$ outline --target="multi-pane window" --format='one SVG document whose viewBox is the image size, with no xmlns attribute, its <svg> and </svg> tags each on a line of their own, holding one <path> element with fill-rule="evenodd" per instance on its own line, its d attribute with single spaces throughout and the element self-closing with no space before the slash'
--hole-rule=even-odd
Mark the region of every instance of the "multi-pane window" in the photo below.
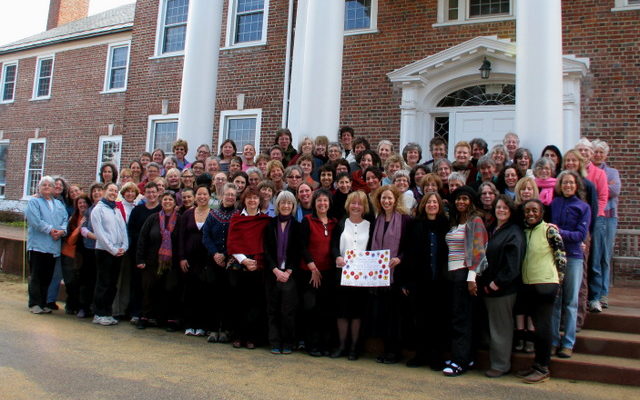
<svg viewBox="0 0 640 400">
<path fill-rule="evenodd" d="M 120 170 L 120 162 L 122 143 L 122 136 L 101 136 L 99 143 L 99 150 L 97 167 L 96 176 L 96 180 L 99 180 L 99 172 L 100 168 L 103 164 L 108 162 L 114 164 Z"/>
<path fill-rule="evenodd" d="M 38 192 L 38 184 L 43 175 L 46 143 L 44 139 L 29 139 L 28 149 L 24 192 L 25 197 L 33 195 Z"/>
<path fill-rule="evenodd" d="M 238 154 L 241 154 L 245 144 L 251 144 L 255 146 L 256 126 L 257 119 L 253 116 L 248 118 L 227 118 L 226 134 L 225 137 L 232 140 L 236 143 Z"/>
<path fill-rule="evenodd" d="M 510 11 L 510 0 L 469 0 L 469 18 L 480 17 L 484 17 L 503 14 L 508 14 Z"/>
<path fill-rule="evenodd" d="M 114 45 L 109 47 L 109 51 L 107 65 L 107 70 L 105 91 L 114 91 L 126 89 L 129 53 L 129 44 L 122 44 L 120 45 Z"/>
<path fill-rule="evenodd" d="M 369 29 L 371 28 L 372 6 L 372 0 L 346 0 L 345 5 L 345 12 L 344 29 L 345 31 L 352 30 Z"/>
<path fill-rule="evenodd" d="M 261 41 L 263 38 L 263 30 L 265 11 L 265 0 L 236 0 L 235 21 L 235 26 L 234 43 L 240 43 Z"/>
<path fill-rule="evenodd" d="M 164 15 L 162 20 L 163 24 L 161 51 L 163 53 L 170 53 L 179 52 L 184 50 L 186 33 L 188 10 L 188 0 L 166 0 L 165 2 Z"/>
<path fill-rule="evenodd" d="M 0 142 L 0 198 L 3 198 L 5 194 L 6 180 L 6 165 L 9 143 L 5 141 L 6 142 Z"/>
<path fill-rule="evenodd" d="M 17 63 L 6 63 L 3 65 L 2 76 L 1 93 L 0 102 L 9 102 L 14 100 L 15 92 L 15 88 L 17 76 Z"/>
<path fill-rule="evenodd" d="M 153 124 L 149 151 L 159 148 L 168 153 L 172 153 L 172 145 L 177 137 L 178 120 L 166 120 L 164 121 L 154 121 Z"/>
<path fill-rule="evenodd" d="M 46 98 L 50 96 L 51 92 L 51 88 L 53 73 L 53 69 L 54 61 L 53 57 L 44 57 L 38 58 L 36 70 L 33 98 Z"/>
<path fill-rule="evenodd" d="M 438 23 L 443 23 L 447 24 L 456 23 L 479 23 L 489 19 L 511 19 L 515 16 L 513 8 L 515 0 L 438 0 Z"/>
</svg>

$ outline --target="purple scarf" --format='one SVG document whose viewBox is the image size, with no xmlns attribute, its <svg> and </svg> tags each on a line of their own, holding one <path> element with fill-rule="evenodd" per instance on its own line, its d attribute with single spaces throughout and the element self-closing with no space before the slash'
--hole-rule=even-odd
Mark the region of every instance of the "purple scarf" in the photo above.
<svg viewBox="0 0 640 400">
<path fill-rule="evenodd" d="M 177 219 L 177 212 L 172 212 L 169 216 L 168 224 L 166 219 L 167 215 L 162 209 L 159 213 L 159 225 L 162 238 L 161 246 L 158 253 L 159 257 L 159 261 L 158 274 L 160 275 L 165 271 L 171 268 L 172 254 L 172 245 L 171 234 L 175 227 Z"/>
<path fill-rule="evenodd" d="M 289 231 L 293 217 L 292 215 L 283 216 L 278 214 L 277 218 L 276 231 L 277 257 L 277 268 L 281 270 L 281 266 L 286 262 L 286 254 L 288 245 Z M 281 228 L 281 223 L 285 223 L 284 229 Z"/>
<path fill-rule="evenodd" d="M 374 231 L 374 235 L 372 243 L 371 250 L 379 250 L 390 249 L 390 258 L 397 257 L 399 249 L 402 226 L 402 216 L 399 212 L 394 212 L 388 226 L 386 233 L 384 228 L 385 224 L 385 215 L 383 212 L 377 217 Z"/>
</svg>

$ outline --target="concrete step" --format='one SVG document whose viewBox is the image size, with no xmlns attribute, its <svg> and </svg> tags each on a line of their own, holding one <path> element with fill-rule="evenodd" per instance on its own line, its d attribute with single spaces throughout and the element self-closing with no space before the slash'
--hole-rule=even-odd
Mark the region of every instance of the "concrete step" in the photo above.
<svg viewBox="0 0 640 400">
<path fill-rule="evenodd" d="M 640 335 L 636 334 L 585 329 L 577 334 L 574 351 L 578 353 L 585 354 L 619 357 L 640 360 Z"/>
<path fill-rule="evenodd" d="M 562 359 L 554 356 L 551 360 L 550 369 L 552 378 L 598 382 L 612 384 L 635 386 L 640 386 L 640 360 L 636 359 L 623 358 L 597 355 L 575 353 L 570 359 Z M 529 368 L 533 362 L 533 354 L 514 353 L 512 359 L 512 371 L 517 371 Z M 489 366 L 488 351 L 478 351 L 477 363 L 479 370 L 486 370 Z"/>
<path fill-rule="evenodd" d="M 583 327 L 584 329 L 616 332 L 640 334 L 640 308 L 617 306 L 611 305 L 609 308 L 600 313 L 589 313 Z"/>
</svg>

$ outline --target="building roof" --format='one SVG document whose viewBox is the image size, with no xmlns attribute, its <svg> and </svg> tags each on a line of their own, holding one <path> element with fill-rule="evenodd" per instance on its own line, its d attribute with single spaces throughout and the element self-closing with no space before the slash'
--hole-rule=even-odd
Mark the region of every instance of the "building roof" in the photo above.
<svg viewBox="0 0 640 400">
<path fill-rule="evenodd" d="M 128 30 L 132 30 L 135 10 L 135 3 L 125 5 L 97 14 L 71 22 L 35 35 L 1 46 L 0 47 L 0 55 L 4 54 L 68 41 L 81 39 Z"/>
</svg>

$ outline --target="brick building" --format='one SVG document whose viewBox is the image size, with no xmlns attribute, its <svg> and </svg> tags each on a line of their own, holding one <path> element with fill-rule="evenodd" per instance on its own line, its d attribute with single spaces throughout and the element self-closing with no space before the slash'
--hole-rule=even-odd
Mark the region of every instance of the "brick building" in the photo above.
<svg viewBox="0 0 640 400">
<path fill-rule="evenodd" d="M 426 146 L 434 135 L 446 136 L 450 142 L 480 136 L 492 143 L 512 129 L 520 134 L 523 146 L 531 148 L 535 156 L 549 142 L 568 150 L 581 135 L 607 140 L 612 147 L 610 163 L 622 172 L 621 226 L 634 228 L 640 221 L 636 184 L 640 182 L 637 157 L 640 84 L 640 0 L 570 0 L 560 1 L 484 0 L 258 0 L 139 0 L 134 4 L 70 22 L 24 40 L 0 47 L 0 147 L 2 208 L 18 207 L 41 174 L 62 174 L 86 187 L 94 178 L 100 162 L 112 158 L 123 167 L 143 150 L 168 146 L 178 135 L 189 140 L 191 156 L 198 143 L 209 142 L 215 147 L 228 136 L 241 143 L 252 142 L 263 149 L 272 144 L 277 127 L 290 126 L 297 137 L 324 134 L 335 138 L 338 125 L 349 125 L 372 142 L 388 137 L 399 147 L 412 140 Z M 489 79 L 481 79 L 478 69 L 486 58 L 491 64 Z M 546 101 L 553 107 L 537 107 L 535 101 Z M 185 35 L 188 15 L 193 32 Z"/>
</svg>

